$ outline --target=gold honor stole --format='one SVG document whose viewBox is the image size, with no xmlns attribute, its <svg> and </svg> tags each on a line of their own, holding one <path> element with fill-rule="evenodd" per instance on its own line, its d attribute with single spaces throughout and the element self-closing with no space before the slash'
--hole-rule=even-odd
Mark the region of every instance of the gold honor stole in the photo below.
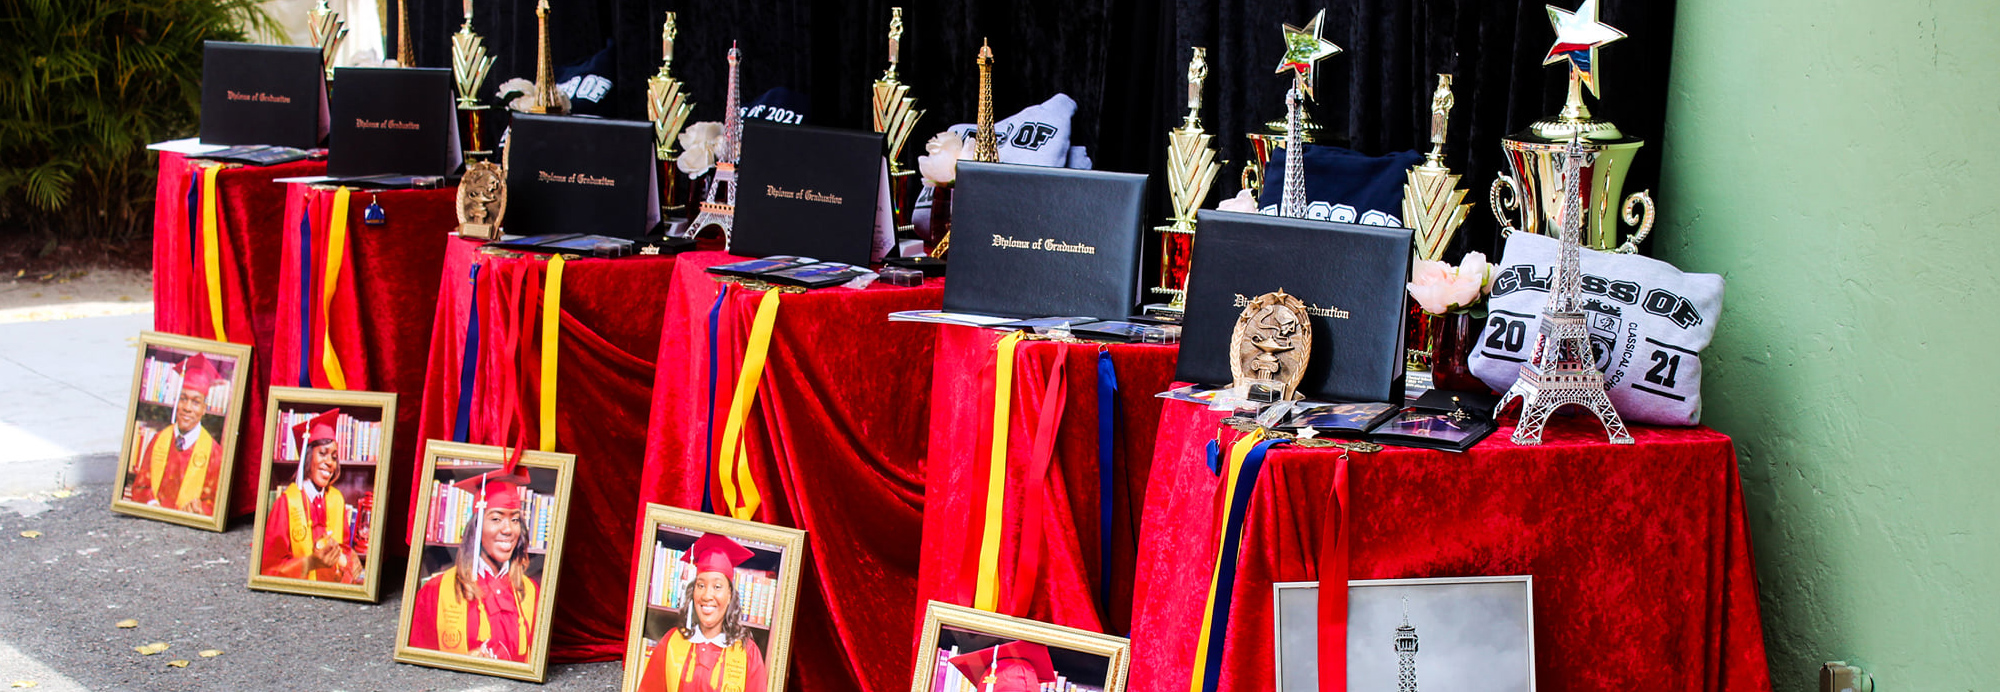
<svg viewBox="0 0 2000 692">
<path fill-rule="evenodd" d="M 295 483 L 287 486 L 281 493 L 288 509 L 288 534 L 292 556 L 296 558 L 306 557 L 312 553 L 315 547 L 312 535 L 312 522 L 299 485 Z M 328 536 L 337 541 L 344 540 L 346 525 L 344 497 L 337 488 L 329 487 L 324 492 L 325 520 Z M 304 572 L 303 578 L 318 581 L 337 581 L 337 569 L 330 566 Z"/>
<path fill-rule="evenodd" d="M 348 389 L 341 363 L 334 346 L 330 322 L 331 306 L 336 290 L 347 242 L 348 218 L 351 190 L 343 185 L 335 191 L 326 247 L 324 254 L 326 259 L 322 273 L 320 299 L 318 303 L 318 319 L 314 321 L 320 334 L 321 357 L 320 363 L 325 380 L 332 389 L 341 390 Z"/>
<path fill-rule="evenodd" d="M 205 429 L 198 429 L 197 438 L 186 470 L 174 499 L 175 509 L 179 509 L 178 505 L 188 503 L 190 499 L 198 499 L 212 460 L 212 451 L 216 446 Z M 176 428 L 170 425 L 165 429 L 155 434 L 148 455 L 150 487 L 157 500 L 160 494 L 166 465 L 172 451 Z"/>
<path fill-rule="evenodd" d="M 548 261 L 547 276 L 545 280 L 541 332 L 542 336 L 539 405 L 538 450 L 546 452 L 554 452 L 556 439 L 557 378 L 561 320 L 561 303 L 565 258 L 560 254 L 554 254 Z"/>
<path fill-rule="evenodd" d="M 730 516 L 740 520 L 752 520 L 761 503 L 761 493 L 751 472 L 742 435 L 748 413 L 755 401 L 756 392 L 764 370 L 782 291 L 776 287 L 764 292 L 754 318 L 737 384 L 731 400 L 720 448 L 716 456 L 717 473 Z"/>
<path fill-rule="evenodd" d="M 470 648 L 467 636 L 468 604 L 459 594 L 457 587 L 457 568 L 452 568 L 440 573 L 437 606 L 435 614 L 440 650 L 457 654 L 469 654 Z M 518 642 L 523 651 L 530 648 L 529 633 L 531 625 L 536 619 L 535 608 L 538 603 L 538 588 L 533 581 L 524 579 L 521 583 L 524 589 L 513 594 L 521 617 L 517 618 Z M 482 607 L 479 611 L 478 632 L 480 642 L 491 640 L 491 622 Z"/>
<path fill-rule="evenodd" d="M 712 669 L 708 683 L 710 688 L 719 692 L 741 692 L 747 688 L 748 668 L 747 648 L 739 641 L 724 649 L 721 665 Z M 694 669 L 692 662 L 693 645 L 680 635 L 680 630 L 676 629 L 668 636 L 665 665 L 670 692 L 676 692 L 691 682 Z"/>
</svg>

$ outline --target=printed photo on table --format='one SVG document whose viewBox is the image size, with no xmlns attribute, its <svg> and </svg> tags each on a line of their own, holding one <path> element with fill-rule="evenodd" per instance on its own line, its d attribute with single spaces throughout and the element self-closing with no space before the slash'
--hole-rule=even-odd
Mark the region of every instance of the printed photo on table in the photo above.
<svg viewBox="0 0 2000 692">
<path fill-rule="evenodd" d="M 259 495 L 249 580 L 249 588 L 374 602 L 378 601 L 384 513 L 376 511 L 377 503 L 387 501 L 396 394 L 273 387 L 268 398 L 262 455 L 264 492 Z"/>
<path fill-rule="evenodd" d="M 234 469 L 234 453 L 246 383 L 237 375 L 247 372 L 252 347 L 157 332 L 141 332 L 140 342 L 112 507 L 113 511 L 221 532 L 227 518 L 227 492 Z"/>
<path fill-rule="evenodd" d="M 1426 690 L 1477 689 L 1498 692 L 1534 692 L 1533 592 L 1531 576 L 1491 577 L 1360 580 L 1348 581 L 1347 688 L 1355 690 L 1421 689 Z M 1318 692 L 1318 582 L 1287 582 L 1274 585 L 1275 660 L 1276 692 Z"/>
<path fill-rule="evenodd" d="M 623 690 L 648 692 L 777 692 L 784 689 L 794 608 L 804 559 L 806 532 L 649 503 L 643 533 L 653 538 L 642 547 L 633 594 Z"/>
<path fill-rule="evenodd" d="M 513 449 L 429 440 L 419 477 L 427 481 L 420 486 L 395 650 L 395 661 L 538 682 L 545 678 L 550 626 L 575 459 L 571 454 L 520 452 L 518 464 L 508 468 Z"/>
<path fill-rule="evenodd" d="M 934 601 L 928 605 L 911 692 L 1123 692 L 1129 665 L 1130 646 L 1124 638 L 1017 618 Z"/>
</svg>

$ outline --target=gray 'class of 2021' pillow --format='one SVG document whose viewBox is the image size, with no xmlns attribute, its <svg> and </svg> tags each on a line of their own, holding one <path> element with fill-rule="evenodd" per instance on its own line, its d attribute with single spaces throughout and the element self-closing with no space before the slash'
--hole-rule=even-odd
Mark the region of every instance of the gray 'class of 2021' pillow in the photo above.
<svg viewBox="0 0 2000 692">
<path fill-rule="evenodd" d="M 1686 273 L 1665 262 L 1651 258 L 1583 249 L 1580 255 L 1580 303 L 1587 320 L 1596 366 L 1605 373 L 1608 392 L 1613 405 L 1627 422 L 1681 426 L 1698 425 L 1701 411 L 1700 387 L 1702 368 L 1699 353 L 1712 341 L 1722 302 L 1725 280 L 1717 274 Z M 1546 304 L 1559 251 L 1558 239 L 1518 231 L 1509 237 L 1495 272 L 1488 316 L 1469 360 L 1470 371 L 1498 392 L 1507 392 L 1534 350 L 1541 312 Z"/>
</svg>

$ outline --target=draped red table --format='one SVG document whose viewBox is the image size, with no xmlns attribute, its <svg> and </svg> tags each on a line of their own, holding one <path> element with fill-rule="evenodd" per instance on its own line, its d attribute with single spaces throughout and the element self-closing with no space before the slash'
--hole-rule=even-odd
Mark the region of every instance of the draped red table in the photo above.
<svg viewBox="0 0 2000 692">
<path fill-rule="evenodd" d="M 1140 518 L 1162 400 L 1156 397 L 1171 381 L 1177 350 L 1175 346 L 1135 344 L 1105 345 L 1022 340 L 1014 358 L 998 581 L 1003 586 L 997 612 L 1094 631 L 1121 634 L 1128 632 Z M 919 602 L 934 600 L 973 606 L 992 442 L 996 346 L 1003 332 L 962 326 L 942 326 L 934 363 Z M 1113 515 L 1108 599 L 1100 590 L 1106 580 L 1102 538 L 1100 451 L 1100 355 L 1109 357 L 1116 377 L 1112 488 Z M 1052 436 L 1046 461 L 1034 454 L 1044 422 Z M 1052 382 L 1058 396 L 1047 399 Z"/>
<path fill-rule="evenodd" d="M 632 564 L 632 517 L 637 516 L 641 471 L 660 329 L 676 259 L 672 257 L 631 257 L 616 259 L 582 259 L 566 262 L 562 284 L 554 450 L 577 455 L 551 645 L 551 661 L 615 660 L 624 653 L 624 625 L 629 601 L 623 601 Z M 475 241 L 455 239 L 448 242 L 435 309 L 419 427 L 420 438 L 450 440 L 462 420 L 466 441 L 479 444 L 535 446 L 538 442 L 541 338 L 539 331 L 547 263 L 545 256 L 500 256 L 483 253 Z M 478 319 L 470 373 L 461 373 L 470 319 Z"/>
<path fill-rule="evenodd" d="M 1673 680 L 1672 686 L 1710 691 L 1763 692 L 1771 690 L 1759 617 L 1755 577 L 1733 447 L 1727 437 L 1708 429 L 1634 428 L 1635 446 L 1609 445 L 1594 420 L 1559 416 L 1540 447 L 1516 447 L 1506 426 L 1465 455 L 1390 446 L 1380 453 L 1349 455 L 1350 579 L 1532 574 L 1534 578 L 1537 684 L 1544 689 L 1641 689 Z M 1134 620 L 1132 690 L 1187 690 L 1216 544 L 1219 480 L 1206 467 L 1204 450 L 1222 414 L 1171 400 L 1163 410 L 1145 516 Z M 1272 689 L 1272 583 L 1315 580 L 1339 450 L 1278 447 L 1269 452 L 1245 520 L 1219 689 L 1239 691 Z"/>
<path fill-rule="evenodd" d="M 273 350 L 267 359 L 272 369 L 270 385 L 333 388 L 336 371 L 345 390 L 394 392 L 399 395 L 392 450 L 391 495 L 380 506 L 407 508 L 413 501 L 410 478 L 421 461 L 418 447 L 426 364 L 438 302 L 439 278 L 456 223 L 456 187 L 427 190 L 353 191 L 347 204 L 345 229 L 336 235 L 331 227 L 336 189 L 293 183 L 286 197 Z M 372 227 L 362 222 L 364 210 L 372 202 L 383 208 L 385 224 Z M 404 515 L 389 512 L 388 535 L 402 535 Z M 330 269 L 335 279 L 331 297 L 324 292 Z"/>
<path fill-rule="evenodd" d="M 767 362 L 742 432 L 750 474 L 764 497 L 756 521 L 805 529 L 809 546 L 793 629 L 791 687 L 798 690 L 887 692 L 906 689 L 914 663 L 909 624 L 919 610 L 916 587 L 924 487 L 922 473 L 934 333 L 931 325 L 887 322 L 889 312 L 940 307 L 943 281 L 934 279 L 919 287 L 830 288 L 782 296 L 770 337 Z M 713 251 L 681 254 L 665 320 L 658 328 L 658 370 L 646 447 L 643 501 L 699 510 L 709 481 L 711 437 L 719 440 L 761 293 L 738 286 L 724 287 L 702 269 L 739 258 Z M 637 530 L 638 511 L 626 513 L 626 549 L 649 539 Z M 629 594 L 626 583 L 599 592 Z M 712 505 L 722 508 L 725 498 L 717 489 Z"/>
<path fill-rule="evenodd" d="M 253 514 L 261 481 L 261 448 L 265 402 L 270 376 L 282 236 L 278 232 L 286 211 L 285 185 L 273 182 L 277 178 L 317 175 L 324 171 L 324 162 L 306 161 L 263 167 L 227 165 L 161 151 L 157 178 L 153 250 L 155 330 L 254 346 L 246 384 L 229 507 L 231 516 Z M 200 217 L 203 168 L 220 166 L 215 183 L 214 292 L 209 289 L 207 249 Z"/>
</svg>

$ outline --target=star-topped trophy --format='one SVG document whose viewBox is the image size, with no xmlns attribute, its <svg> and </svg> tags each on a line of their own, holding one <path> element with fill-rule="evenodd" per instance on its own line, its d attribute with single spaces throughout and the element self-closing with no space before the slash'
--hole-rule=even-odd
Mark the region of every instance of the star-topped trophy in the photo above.
<svg viewBox="0 0 2000 692">
<path fill-rule="evenodd" d="M 1283 25 L 1286 51 L 1276 70 L 1279 74 L 1291 71 L 1293 84 L 1286 94 L 1287 121 L 1284 145 L 1288 153 L 1279 216 L 1290 218 L 1305 218 L 1307 203 L 1304 182 L 1304 100 L 1312 98 L 1316 78 L 1315 65 L 1320 60 L 1339 53 L 1343 49 L 1320 36 L 1325 13 L 1323 9 L 1303 28 Z"/>
<path fill-rule="evenodd" d="M 894 222 L 899 228 L 910 223 L 911 206 L 906 202 L 916 172 L 905 168 L 900 161 L 900 155 L 917 122 L 925 112 L 914 107 L 915 99 L 907 95 L 911 87 L 899 81 L 897 72 L 900 59 L 900 42 L 904 28 L 901 7 L 893 7 L 888 30 L 888 66 L 881 78 L 871 84 L 873 131 L 884 135 L 886 153 L 891 179 L 891 193 Z"/>
<path fill-rule="evenodd" d="M 1291 130 L 1296 129 L 1298 138 L 1306 144 L 1319 143 L 1323 127 L 1312 120 L 1309 110 L 1302 107 L 1297 114 L 1298 122 L 1295 129 L 1290 122 L 1293 115 L 1288 105 L 1286 115 L 1266 122 L 1260 131 L 1245 133 L 1251 145 L 1251 156 L 1245 163 L 1240 175 L 1240 186 L 1260 195 L 1264 184 L 1263 176 L 1274 149 L 1284 147 Z M 1293 52 L 1303 50 L 1308 52 L 1301 54 L 1308 56 L 1324 47 L 1332 51 L 1311 58 L 1303 67 L 1310 82 L 1311 62 L 1341 52 L 1340 47 L 1320 39 L 1320 31 L 1324 15 L 1323 9 L 1303 28 L 1283 24 L 1287 49 L 1286 62 L 1280 65 L 1279 72 L 1292 68 Z M 1314 98 L 1310 84 L 1304 91 L 1304 98 L 1308 103 Z"/>
<path fill-rule="evenodd" d="M 662 187 L 660 200 L 664 209 L 674 207 L 677 197 L 676 182 L 681 174 L 674 164 L 677 158 L 674 149 L 693 107 L 680 81 L 671 75 L 675 42 L 677 38 L 676 12 L 666 12 L 662 28 L 662 61 L 658 72 L 647 80 L 647 115 L 654 128 L 656 139 L 656 158 L 663 163 L 659 176 Z"/>
<path fill-rule="evenodd" d="M 1150 311 L 1175 315 L 1184 312 L 1187 271 L 1191 266 L 1188 252 L 1191 248 L 1197 211 L 1207 199 L 1213 183 L 1221 168 L 1210 140 L 1214 138 L 1202 129 L 1199 116 L 1203 85 L 1208 72 L 1205 47 L 1194 47 L 1187 74 L 1188 112 L 1181 126 L 1169 132 L 1168 163 L 1168 180 L 1172 214 L 1167 225 L 1154 227 L 1162 236 L 1159 284 L 1151 292 L 1172 296 L 1166 305 L 1147 306 Z"/>
<path fill-rule="evenodd" d="M 459 31 L 452 36 L 452 62 L 457 99 L 456 106 L 462 117 L 461 130 L 466 138 L 463 151 L 469 156 L 484 156 L 492 154 L 483 136 L 484 114 L 490 109 L 479 102 L 478 92 L 497 58 L 488 54 L 483 44 L 483 39 L 472 30 L 472 0 L 463 0 L 463 22 Z"/>
<path fill-rule="evenodd" d="M 1543 64 L 1568 63 L 1567 99 L 1559 115 L 1537 121 L 1527 129 L 1502 140 L 1510 172 L 1495 181 L 1490 193 L 1490 204 L 1505 234 L 1518 230 L 1547 234 L 1554 231 L 1563 196 L 1559 180 L 1551 179 L 1570 140 L 1579 135 L 1593 162 L 1582 172 L 1585 182 L 1583 242 L 1592 249 L 1631 253 L 1650 232 L 1655 216 L 1655 205 L 1646 191 L 1624 198 L 1619 214 L 1613 212 L 1634 157 L 1645 141 L 1624 134 L 1615 124 L 1593 117 L 1582 99 L 1586 86 L 1595 98 L 1600 90 L 1598 48 L 1626 37 L 1622 32 L 1598 20 L 1597 0 L 1584 0 L 1575 12 L 1546 6 L 1557 37 Z M 1625 223 L 1639 228 L 1636 233 L 1620 244 L 1615 220 L 1622 217 Z M 1515 226 L 1505 210 L 1521 209 L 1521 224 Z"/>
<path fill-rule="evenodd" d="M 345 27 L 343 18 L 330 7 L 327 0 L 319 0 L 309 14 L 308 23 L 309 34 L 312 44 L 320 49 L 322 56 L 322 61 L 327 80 L 333 79 L 334 58 L 340 44 L 345 38 L 348 31 Z"/>
</svg>

